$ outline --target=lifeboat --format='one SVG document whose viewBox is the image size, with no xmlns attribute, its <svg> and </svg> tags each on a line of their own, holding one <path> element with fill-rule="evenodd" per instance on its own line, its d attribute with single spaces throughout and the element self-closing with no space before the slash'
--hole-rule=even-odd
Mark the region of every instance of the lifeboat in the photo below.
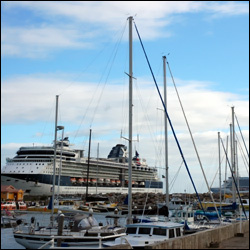
<svg viewBox="0 0 250 250">
<path fill-rule="evenodd" d="M 145 181 L 144 183 L 143 181 L 139 183 L 140 188 L 141 187 L 145 187 Z"/>
<path fill-rule="evenodd" d="M 105 183 L 106 185 L 110 185 L 110 179 L 105 179 Z"/>
<path fill-rule="evenodd" d="M 102 178 L 98 178 L 98 184 L 102 185 L 104 183 L 104 179 Z"/>
<path fill-rule="evenodd" d="M 70 178 L 70 180 L 73 184 L 74 183 L 76 182 L 76 178 Z"/>
<path fill-rule="evenodd" d="M 119 180 L 117 180 L 115 181 L 117 186 L 119 186 L 121 183 L 121 181 Z"/>
<path fill-rule="evenodd" d="M 116 183 L 116 181 L 114 180 L 110 180 L 111 185 L 115 185 Z"/>
<path fill-rule="evenodd" d="M 77 181 L 79 182 L 77 183 L 83 183 L 84 181 L 84 179 L 83 178 L 79 178 Z"/>
<path fill-rule="evenodd" d="M 95 178 L 91 178 L 91 183 L 95 184 L 97 181 Z"/>
</svg>

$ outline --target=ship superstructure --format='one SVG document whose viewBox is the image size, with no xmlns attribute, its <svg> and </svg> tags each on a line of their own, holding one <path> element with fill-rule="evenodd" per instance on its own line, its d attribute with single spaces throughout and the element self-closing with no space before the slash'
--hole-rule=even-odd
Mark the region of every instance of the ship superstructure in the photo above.
<svg viewBox="0 0 250 250">
<path fill-rule="evenodd" d="M 239 184 L 238 188 L 240 193 L 249 193 L 249 177 L 239 177 Z M 227 194 L 232 194 L 232 188 L 233 178 L 231 177 L 229 177 L 223 184 L 221 188 L 221 192 L 223 193 L 225 189 L 225 192 Z M 212 187 L 211 190 L 214 193 L 218 193 L 220 192 L 220 188 L 218 187 Z M 236 181 L 238 182 L 237 179 Z"/>
<path fill-rule="evenodd" d="M 84 150 L 71 149 L 68 137 L 64 137 L 63 141 L 57 141 L 56 160 L 56 189 L 57 189 L 60 165 L 61 165 L 60 186 L 60 194 L 85 194 L 87 184 L 89 193 L 113 193 L 111 192 L 127 193 L 128 179 L 128 170 L 127 147 L 122 144 L 117 144 L 110 152 L 107 158 L 90 158 L 89 163 L 89 177 L 87 181 L 88 158 L 84 156 Z M 32 147 L 21 147 L 13 159 L 7 158 L 6 166 L 3 167 L 1 174 L 1 183 L 4 185 L 13 185 L 15 188 L 24 190 L 25 194 L 34 195 L 52 195 L 54 152 L 54 146 L 34 146 Z M 162 182 L 158 179 L 157 168 L 148 166 L 145 159 L 140 159 L 136 151 L 136 155 L 133 159 L 132 168 L 133 173 L 132 180 L 133 192 L 162 192 Z"/>
</svg>

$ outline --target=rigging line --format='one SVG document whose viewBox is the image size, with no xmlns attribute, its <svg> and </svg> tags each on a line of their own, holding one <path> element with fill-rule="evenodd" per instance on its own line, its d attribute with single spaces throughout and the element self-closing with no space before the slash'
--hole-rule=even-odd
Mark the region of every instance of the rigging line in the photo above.
<svg viewBox="0 0 250 250">
<path fill-rule="evenodd" d="M 66 89 L 70 87 L 83 73 L 87 71 L 87 70 L 97 59 L 104 51 L 105 50 L 110 46 L 111 42 L 109 42 L 109 44 L 101 49 L 88 65 L 73 79 L 71 83 L 70 83 L 63 89 L 59 95 L 62 95 Z M 127 21 L 126 22 L 127 24 Z"/>
<path fill-rule="evenodd" d="M 248 165 L 249 167 L 249 164 L 244 153 L 241 145 L 239 141 L 239 139 L 236 133 L 235 132 L 236 138 L 238 141 L 237 145 L 239 146 L 241 155 L 242 157 L 243 162 L 246 168 L 248 175 L 249 173 L 247 167 Z"/>
<path fill-rule="evenodd" d="M 96 105 L 93 113 L 92 119 L 90 124 L 92 125 L 96 112 L 102 96 L 104 91 L 104 89 L 108 80 L 110 73 L 116 57 L 118 50 L 126 28 L 126 25 L 125 25 L 119 40 L 117 42 L 114 48 L 113 54 L 114 53 L 113 57 L 114 58 L 110 57 L 110 62 L 111 60 L 110 64 L 105 81 L 102 89 L 100 94 Z M 107 63 L 107 67 L 108 69 L 108 65 Z M 126 23 L 127 25 L 127 22 Z"/>
<path fill-rule="evenodd" d="M 174 86 L 182 111 L 186 122 L 186 124 L 188 128 L 195 151 L 200 165 L 201 171 L 202 169 L 203 176 L 205 180 L 207 187 L 209 193 L 215 208 L 216 212 L 218 216 L 218 218 L 220 218 L 219 214 L 217 210 L 217 205 L 216 207 L 215 202 L 210 189 L 205 173 L 201 162 L 197 148 L 191 131 L 186 115 L 184 111 L 184 110 L 179 94 L 175 83 L 174 78 L 171 71 L 170 66 L 168 60 L 167 62 L 169 70 Z"/>
<path fill-rule="evenodd" d="M 237 117 L 235 113 L 234 112 L 235 116 L 238 126 L 241 136 L 242 139 L 247 153 L 248 155 L 248 159 L 249 157 L 249 153 L 246 146 L 245 141 L 243 137 L 239 123 Z"/>
<path fill-rule="evenodd" d="M 124 74 L 123 75 L 123 89 L 122 94 L 123 92 L 122 99 L 122 118 L 121 123 L 122 121 L 121 129 L 121 133 L 123 132 L 124 134 L 128 133 L 126 132 L 128 121 L 127 123 L 128 117 L 128 111 L 126 110 L 127 106 L 126 96 L 128 96 L 127 80 L 126 76 L 128 75 Z M 127 52 L 125 55 L 124 65 L 123 66 L 124 72 L 126 72 L 126 65 L 128 65 L 128 58 L 129 56 Z M 125 51 L 126 51 L 130 50 L 128 48 L 129 46 L 128 43 Z M 122 139 L 124 138 L 120 137 L 120 141 L 122 141 Z M 127 140 L 126 141 L 127 143 Z"/>
<path fill-rule="evenodd" d="M 170 189 L 171 191 L 173 187 L 178 175 L 179 175 L 180 170 L 183 164 L 183 159 L 181 163 L 181 164 L 175 175 L 170 183 Z"/>
<path fill-rule="evenodd" d="M 242 151 L 242 156 L 245 161 L 246 161 L 247 165 L 249 165 L 248 161 L 249 163 L 249 161 L 246 156 L 244 152 L 243 151 L 239 138 L 237 134 L 238 133 L 235 133 L 236 137 L 237 141 L 238 139 L 238 144 L 237 144 L 240 148 Z"/>
<path fill-rule="evenodd" d="M 173 133 L 175 139 L 179 150 L 182 158 L 184 162 L 186 169 L 190 178 L 200 204 L 203 211 L 204 212 L 205 212 L 201 202 L 197 191 L 194 183 L 192 179 L 191 174 L 189 170 L 185 159 L 181 148 L 176 135 L 171 121 L 168 114 L 165 104 L 163 100 L 158 86 L 156 81 L 150 64 L 145 50 L 143 45 L 136 25 L 135 22 L 134 23 L 136 30 L 138 36 L 143 50 L 149 67 L 156 87 L 160 98 L 165 111 L 167 117 L 169 122 L 169 124 Z"/>
<path fill-rule="evenodd" d="M 52 105 L 54 106 L 51 106 L 50 112 L 47 120 L 46 121 L 44 126 L 43 129 L 42 133 L 39 139 L 40 143 L 41 143 L 42 138 L 44 135 L 47 125 L 50 124 L 49 122 L 51 118 L 51 116 L 55 106 L 55 104 Z M 51 133 L 51 139 L 53 136 L 53 130 Z M 56 100 L 52 101 L 55 102 L 55 101 Z M 53 129 L 54 131 L 54 128 Z"/>
<path fill-rule="evenodd" d="M 138 95 L 140 102 L 142 108 L 144 112 L 143 111 L 144 115 L 144 118 L 145 116 L 147 126 L 150 134 L 153 141 L 154 147 L 156 150 L 156 152 L 158 152 L 157 147 L 157 141 L 153 135 L 154 135 L 154 131 L 153 133 L 151 126 L 150 128 L 150 124 L 149 120 L 150 121 L 147 111 L 147 109 L 143 103 L 140 91 L 139 90 L 137 83 L 137 81 L 135 81 L 135 86 L 138 93 Z"/>
<path fill-rule="evenodd" d="M 110 61 L 112 57 L 110 57 L 110 58 L 101 77 L 99 81 L 95 91 L 94 91 L 90 101 L 84 115 L 83 116 L 79 125 L 77 131 L 73 140 L 74 141 L 79 132 L 79 131 L 84 120 L 87 114 L 94 99 L 94 97 L 96 94 L 99 87 L 101 83 L 101 81 L 108 66 L 109 62 Z M 126 22 L 122 33 L 122 37 L 123 35 L 127 24 L 127 20 Z M 117 42 L 116 44 L 115 48 L 117 46 Z M 87 137 L 86 135 L 86 139 L 87 141 Z M 114 48 L 113 51 L 115 50 Z"/>
<path fill-rule="evenodd" d="M 245 215 L 245 216 L 247 220 L 247 217 L 244 206 L 243 205 L 239 191 L 238 186 L 235 179 L 234 173 L 231 167 L 227 154 L 225 150 L 224 143 L 223 145 L 223 141 L 220 137 L 221 141 L 222 144 L 223 148 L 223 149 L 225 153 L 229 168 L 231 172 L 232 176 L 237 192 L 241 205 L 243 209 L 243 211 Z"/>
<path fill-rule="evenodd" d="M 61 92 L 59 95 L 59 96 L 63 95 L 66 90 L 74 83 L 75 83 L 75 82 L 83 73 L 87 71 L 87 70 L 96 60 L 103 52 L 108 46 L 107 46 L 103 48 L 93 59 L 78 75 L 66 86 L 65 87 Z"/>
<path fill-rule="evenodd" d="M 146 120 L 148 129 L 154 145 L 155 153 L 157 157 L 154 159 L 156 159 L 155 164 L 160 164 L 160 160 L 156 160 L 159 159 L 161 159 L 162 152 L 160 152 L 161 145 L 159 145 L 161 141 L 161 139 L 158 140 L 156 134 L 157 136 L 157 129 L 154 131 L 150 125 L 150 117 L 147 111 L 148 110 L 149 110 L 148 106 L 150 105 L 151 100 L 153 96 L 151 94 L 146 105 L 143 101 L 142 95 L 138 87 L 137 78 L 135 81 L 135 85 L 137 93 L 138 99 L 139 97 L 140 104 L 142 108 L 145 120 Z M 145 123 L 142 123 L 140 127 L 139 126 L 138 130 L 139 132 L 144 124 Z M 158 119 L 155 120 L 158 121 Z M 161 117 L 163 118 L 162 115 Z M 156 126 L 157 127 L 157 123 Z"/>
<path fill-rule="evenodd" d="M 210 188 L 210 190 L 213 185 L 216 177 L 219 171 L 219 167 L 218 167 L 214 177 L 211 183 Z M 221 160 L 221 164 L 223 161 L 225 156 L 224 154 Z"/>
</svg>

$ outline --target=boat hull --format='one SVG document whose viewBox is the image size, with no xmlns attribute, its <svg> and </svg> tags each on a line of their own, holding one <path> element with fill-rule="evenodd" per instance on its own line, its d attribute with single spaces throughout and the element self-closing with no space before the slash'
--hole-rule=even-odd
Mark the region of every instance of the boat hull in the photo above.
<svg viewBox="0 0 250 250">
<path fill-rule="evenodd" d="M 24 195 L 28 195 L 51 196 L 52 194 L 52 185 L 50 184 L 42 183 L 34 181 L 26 181 L 18 178 L 14 178 L 7 176 L 2 175 L 1 178 L 1 184 L 4 185 L 12 185 L 17 189 L 21 189 L 25 191 Z M 110 187 L 101 186 L 96 189 L 96 186 L 89 186 L 88 189 L 88 193 L 91 194 L 96 194 L 96 190 L 99 193 L 118 193 L 127 194 L 129 188 L 125 187 L 114 187 L 108 186 Z M 81 195 L 86 193 L 86 186 L 60 186 L 60 194 L 63 195 Z M 138 192 L 143 193 L 148 192 L 149 188 L 136 188 L 136 187 L 132 189 L 133 194 L 134 193 Z M 150 192 L 157 192 L 161 193 L 163 192 L 162 188 L 150 188 Z M 57 186 L 56 189 L 57 191 Z"/>
<path fill-rule="evenodd" d="M 27 249 L 37 249 L 43 246 L 43 245 L 47 243 L 51 240 L 51 236 L 49 235 L 42 235 L 22 234 L 14 233 L 14 237 L 17 243 L 23 246 Z M 61 244 L 61 247 L 77 247 L 83 249 L 95 249 L 99 248 L 99 241 L 82 237 L 69 238 L 65 237 L 65 238 Z M 49 243 L 47 246 L 43 247 L 43 249 L 48 249 L 52 246 Z M 57 241 L 55 238 L 55 246 L 57 245 Z M 101 240 L 104 241 L 104 242 L 111 239 L 106 239 L 108 240 Z M 116 238 L 115 236 L 114 239 Z"/>
</svg>

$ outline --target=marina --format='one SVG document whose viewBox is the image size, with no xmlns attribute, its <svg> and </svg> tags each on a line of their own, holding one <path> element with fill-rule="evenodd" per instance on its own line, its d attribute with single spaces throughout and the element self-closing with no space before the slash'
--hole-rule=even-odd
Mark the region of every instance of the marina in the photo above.
<svg viewBox="0 0 250 250">
<path fill-rule="evenodd" d="M 66 126 L 71 127 L 69 131 L 59 123 L 59 94 L 56 95 L 54 130 L 54 139 L 51 146 L 18 144 L 16 155 L 6 158 L 6 163 L 1 170 L 1 249 L 163 249 L 189 249 L 226 248 L 235 244 L 235 248 L 249 249 L 249 177 L 242 177 L 239 169 L 238 154 L 239 141 L 236 137 L 234 120 L 238 121 L 232 106 L 232 122 L 229 126 L 230 140 L 230 161 L 228 154 L 228 144 L 226 149 L 220 133 L 218 132 L 218 143 L 219 187 L 210 187 L 199 154 L 166 56 L 162 56 L 163 70 L 164 94 L 162 94 L 153 71 L 142 39 L 133 16 L 129 16 L 127 20 L 128 30 L 128 73 L 124 72 L 128 80 L 128 96 L 127 100 L 128 118 L 126 122 L 128 129 L 128 138 L 123 136 L 121 131 L 120 140 L 110 146 L 108 157 L 99 157 L 99 143 L 96 157 L 91 156 L 92 123 L 89 130 L 88 153 L 85 153 L 85 145 L 74 148 L 69 139 L 73 134 L 71 125 L 65 121 Z M 163 167 L 158 167 L 161 158 L 156 151 L 154 164 L 148 164 L 146 159 L 142 157 L 139 145 L 147 141 L 149 147 L 153 146 L 144 137 L 141 142 L 133 138 L 134 132 L 135 101 L 133 95 L 134 81 L 137 85 L 134 63 L 134 48 L 136 39 L 136 46 L 140 45 L 145 57 L 158 97 L 158 101 L 164 113 L 164 135 L 162 141 L 165 150 Z M 198 177 L 204 179 L 203 185 L 207 187 L 206 193 L 200 193 L 195 179 L 191 170 L 193 163 L 186 160 L 191 156 L 184 151 L 179 127 L 172 117 L 172 110 L 167 108 L 166 66 L 169 70 L 192 143 L 187 144 L 190 149 L 193 145 L 202 173 Z M 178 176 L 182 163 L 185 168 L 186 177 L 189 181 L 194 193 L 171 193 L 169 179 L 169 168 L 176 168 L 169 163 L 169 140 L 168 133 L 170 133 L 182 162 L 174 178 Z M 225 180 L 222 186 L 221 169 L 222 158 L 225 159 Z M 115 131 L 110 120 L 109 130 Z M 246 156 L 242 153 L 245 158 L 244 163 L 249 164 Z M 133 36 L 133 28 L 137 36 L 135 40 Z M 224 151 L 221 158 L 221 145 Z M 241 245 L 237 239 L 242 239 Z M 225 193 L 222 201 L 222 192 Z M 65 136 L 64 132 L 71 136 Z"/>
<path fill-rule="evenodd" d="M 237 227 L 233 226 L 235 228 L 234 230 L 228 229 L 227 233 L 220 233 L 220 238 L 218 238 L 218 233 L 213 233 L 214 236 L 210 236 L 205 238 L 209 239 L 209 237 L 216 237 L 214 238 L 210 238 L 210 242 L 216 242 L 220 239 L 220 244 L 218 248 L 224 248 L 221 246 L 229 246 L 230 241 L 236 242 L 240 242 L 240 244 L 230 245 L 231 250 L 233 248 L 239 249 L 237 247 L 245 249 L 249 249 L 249 221 L 242 222 L 247 224 L 242 227 L 242 232 L 244 233 L 244 237 L 234 237 L 237 232 L 240 233 L 240 225 L 238 221 Z M 13 228 L 1 228 L 1 249 L 26 249 L 16 242 L 13 235 Z M 31 220 L 31 218 L 35 216 L 40 225 L 41 226 L 49 224 L 50 218 L 50 214 L 44 213 L 40 214 L 36 213 L 28 213 L 24 214 L 20 214 L 17 218 L 25 219 L 27 222 Z M 95 217 L 98 221 L 103 223 L 105 226 L 109 220 L 104 217 L 106 216 L 100 215 L 95 215 Z M 190 245 L 191 244 L 199 244 L 194 241 L 189 240 L 189 245 L 190 249 L 200 249 L 200 244 L 199 247 L 196 245 Z M 122 225 L 126 225 L 126 218 L 120 218 L 118 222 Z M 179 246 L 180 248 L 180 243 L 174 243 L 170 243 L 172 244 L 170 249 L 174 249 L 174 246 Z M 217 230 L 216 229 L 210 229 L 207 233 L 208 235 L 212 235 L 213 230 Z M 198 232 L 193 235 L 197 234 L 205 233 L 205 231 L 201 232 Z M 202 246 L 203 250 L 204 249 L 209 247 Z M 187 235 L 182 237 L 192 237 Z M 188 248 L 182 247 L 183 250 Z M 228 225 L 223 227 L 229 227 Z M 209 246 L 208 242 L 206 246 Z M 182 244 L 188 244 L 186 243 L 181 243 Z M 146 248 L 150 249 L 149 246 Z M 249 211 L 248 216 L 249 218 Z M 204 238 L 204 236 L 201 237 Z M 150 248 L 153 249 L 155 248 Z"/>
</svg>

